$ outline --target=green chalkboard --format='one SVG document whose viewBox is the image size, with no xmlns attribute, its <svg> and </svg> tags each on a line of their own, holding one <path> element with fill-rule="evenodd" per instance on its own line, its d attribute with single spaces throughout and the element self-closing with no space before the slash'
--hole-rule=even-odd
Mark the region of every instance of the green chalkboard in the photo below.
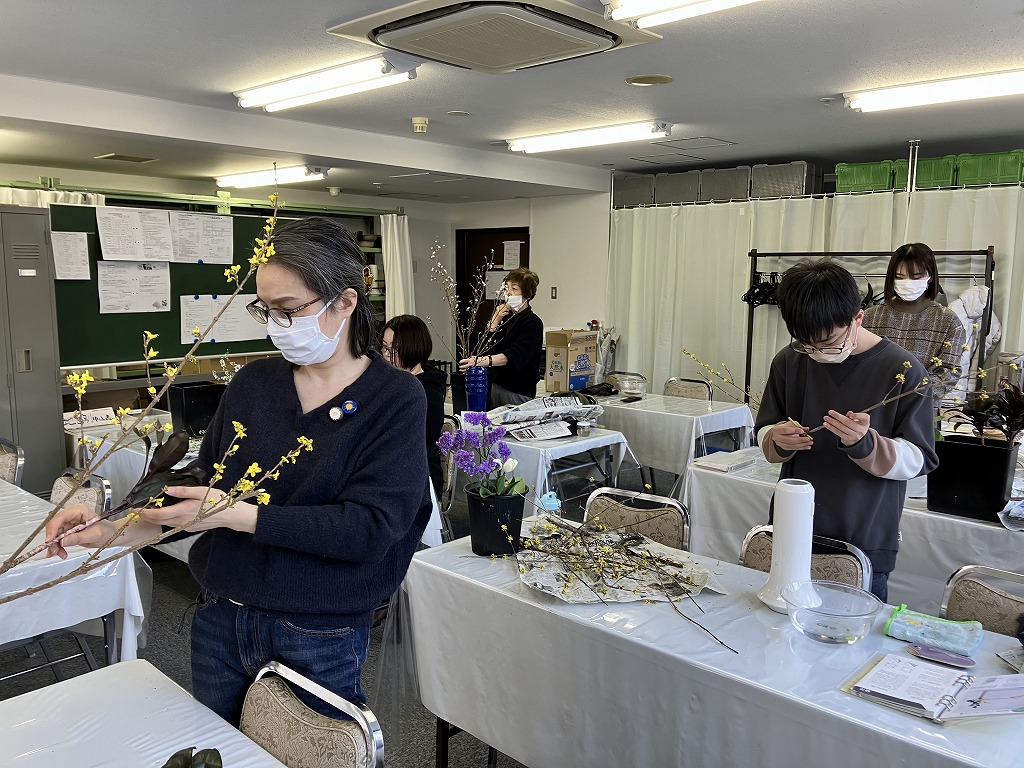
<svg viewBox="0 0 1024 768">
<path fill-rule="evenodd" d="M 137 361 L 143 358 L 142 335 L 146 329 L 161 336 L 153 345 L 159 352 L 159 359 L 184 357 L 190 346 L 180 344 L 180 319 L 179 296 L 190 294 L 223 294 L 233 289 L 224 276 L 225 264 L 170 264 L 171 307 L 169 312 L 100 314 L 97 281 L 97 264 L 101 256 L 95 209 L 90 206 L 51 205 L 51 231 L 87 232 L 91 280 L 56 280 L 55 288 L 61 366 L 87 366 Z M 253 250 L 253 241 L 266 222 L 263 216 L 233 215 L 234 262 L 246 269 Z M 205 343 L 197 350 L 197 356 L 252 353 L 275 349 L 269 340 L 239 342 Z M 251 280 L 244 290 L 255 294 L 255 285 Z"/>
</svg>

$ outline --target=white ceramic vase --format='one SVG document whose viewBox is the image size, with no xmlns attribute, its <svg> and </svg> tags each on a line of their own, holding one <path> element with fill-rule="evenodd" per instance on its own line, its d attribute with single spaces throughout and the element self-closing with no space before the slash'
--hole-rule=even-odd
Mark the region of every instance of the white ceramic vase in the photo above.
<svg viewBox="0 0 1024 768">
<path fill-rule="evenodd" d="M 774 505 L 771 569 L 767 583 L 757 592 L 758 598 L 773 610 L 782 613 L 787 613 L 787 606 L 782 596 L 783 589 L 794 581 L 809 581 L 813 530 L 814 500 L 814 488 L 809 482 L 796 479 L 783 479 L 778 482 L 775 490 Z"/>
</svg>

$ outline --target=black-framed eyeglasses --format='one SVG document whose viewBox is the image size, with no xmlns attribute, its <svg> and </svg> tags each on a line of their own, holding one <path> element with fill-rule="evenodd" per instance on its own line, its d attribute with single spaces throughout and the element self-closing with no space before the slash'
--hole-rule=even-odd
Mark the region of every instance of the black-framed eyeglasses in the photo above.
<svg viewBox="0 0 1024 768">
<path fill-rule="evenodd" d="M 851 333 L 853 328 L 853 323 L 851 323 L 845 336 L 839 346 L 823 346 L 819 347 L 810 345 L 803 344 L 795 340 L 791 341 L 790 346 L 793 350 L 801 354 L 810 354 L 817 353 L 829 356 L 838 356 L 844 352 Z"/>
<path fill-rule="evenodd" d="M 393 345 L 389 345 L 381 341 L 380 347 L 380 351 L 382 354 L 390 357 L 396 353 L 396 349 Z"/>
<path fill-rule="evenodd" d="M 290 327 L 292 323 L 292 315 L 322 300 L 319 297 L 292 309 L 269 309 L 262 300 L 258 298 L 246 305 L 247 312 L 259 323 L 267 324 L 269 319 L 273 319 L 280 327 Z"/>
</svg>

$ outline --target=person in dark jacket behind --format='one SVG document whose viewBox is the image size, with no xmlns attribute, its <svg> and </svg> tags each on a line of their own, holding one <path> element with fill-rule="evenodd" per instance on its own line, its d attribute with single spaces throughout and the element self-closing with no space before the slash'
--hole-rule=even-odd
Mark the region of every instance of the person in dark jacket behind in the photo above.
<svg viewBox="0 0 1024 768">
<path fill-rule="evenodd" d="M 350 701 L 366 701 L 360 680 L 375 609 L 400 586 L 431 514 L 424 444 L 407 438 L 424 430 L 426 404 L 422 388 L 372 350 L 374 317 L 363 279 L 364 259 L 356 241 L 333 220 L 315 217 L 279 225 L 271 236 L 275 251 L 256 273 L 256 298 L 247 309 L 262 324 L 283 356 L 249 362 L 231 380 L 203 439 L 198 462 L 215 480 L 212 488 L 175 486 L 164 491 L 180 503 L 140 510 L 140 517 L 119 531 L 120 521 L 102 520 L 51 545 L 49 554 L 65 558 L 68 545 L 95 546 L 114 537 L 116 546 L 139 544 L 159 534 L 162 526 L 188 526 L 188 535 L 200 534 L 190 551 L 189 566 L 203 590 L 192 623 L 191 644 L 193 696 L 235 726 L 255 671 L 270 660 L 280 661 Z M 240 500 L 213 515 L 197 520 L 205 496 L 217 503 L 256 467 L 268 470 L 304 441 L 310 449 L 270 478 L 258 503 Z M 48 542 L 95 516 L 82 504 L 60 510 L 46 526 Z M 327 704 L 298 692 L 306 704 L 326 715 L 339 716 Z"/>
<path fill-rule="evenodd" d="M 537 384 L 541 377 L 540 373 L 544 334 L 542 320 L 532 310 L 529 303 L 536 295 L 539 279 L 537 273 L 525 268 L 519 268 L 509 272 L 504 281 L 504 302 L 497 305 L 489 322 L 486 334 L 492 334 L 480 354 L 460 360 L 460 370 L 465 371 L 471 366 L 477 365 L 492 369 L 488 373 L 490 388 L 490 408 L 524 403 L 536 397 Z"/>
<path fill-rule="evenodd" d="M 444 403 L 447 387 L 447 374 L 426 364 L 432 351 L 432 342 L 428 327 L 419 317 L 407 314 L 397 316 L 388 321 L 383 332 L 381 348 L 382 355 L 396 367 L 414 374 L 425 390 L 427 403 L 426 434 L 427 460 L 430 478 L 437 496 L 441 496 L 443 480 L 439 449 L 437 443 L 443 429 Z"/>
</svg>

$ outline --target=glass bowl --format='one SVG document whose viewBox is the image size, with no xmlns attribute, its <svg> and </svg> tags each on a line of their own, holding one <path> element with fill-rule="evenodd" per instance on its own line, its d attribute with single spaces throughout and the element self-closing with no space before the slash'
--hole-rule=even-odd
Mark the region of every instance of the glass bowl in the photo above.
<svg viewBox="0 0 1024 768">
<path fill-rule="evenodd" d="M 617 378 L 619 393 L 623 396 L 645 396 L 647 387 L 647 381 L 639 376 L 633 375 L 620 374 Z"/>
<path fill-rule="evenodd" d="M 882 604 L 873 594 L 862 589 L 838 582 L 812 580 L 794 582 L 783 589 L 782 596 L 787 605 L 789 617 L 793 625 L 806 636 L 818 641 L 831 644 L 852 644 L 863 638 L 870 630 Z"/>
</svg>

